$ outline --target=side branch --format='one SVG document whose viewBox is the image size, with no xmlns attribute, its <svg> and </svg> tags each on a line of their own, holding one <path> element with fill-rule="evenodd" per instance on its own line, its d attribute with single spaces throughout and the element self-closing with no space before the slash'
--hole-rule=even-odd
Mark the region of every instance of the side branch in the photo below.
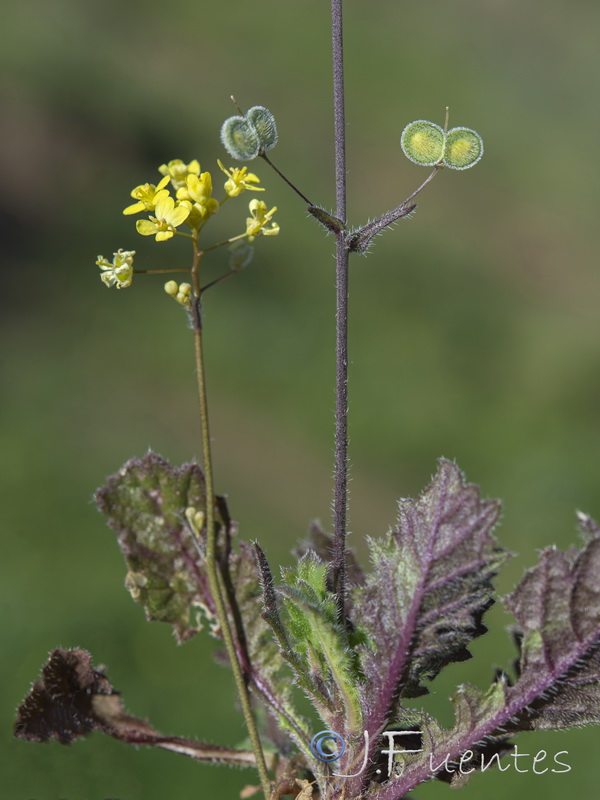
<svg viewBox="0 0 600 800">
<path fill-rule="evenodd" d="M 417 208 L 416 204 L 408 205 L 404 202 L 396 208 L 388 212 L 381 217 L 363 226 L 349 235 L 348 240 L 348 244 L 350 252 L 356 252 L 362 254 L 366 252 L 373 238 L 385 229 L 404 217 L 408 216 Z"/>
<path fill-rule="evenodd" d="M 441 163 L 436 165 L 429 175 L 415 191 L 393 210 L 387 212 L 372 222 L 368 223 L 352 233 L 348 237 L 348 246 L 350 252 L 365 253 L 372 239 L 386 228 L 392 225 L 398 220 L 407 216 L 416 208 L 416 204 L 411 204 L 411 202 L 433 179 L 441 169 L 443 165 Z"/>
</svg>

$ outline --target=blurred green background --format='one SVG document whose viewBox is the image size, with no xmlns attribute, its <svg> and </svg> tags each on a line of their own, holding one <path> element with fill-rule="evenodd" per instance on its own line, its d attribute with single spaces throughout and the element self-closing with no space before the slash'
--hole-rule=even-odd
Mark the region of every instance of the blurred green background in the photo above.
<svg viewBox="0 0 600 800">
<path fill-rule="evenodd" d="M 281 138 L 272 158 L 316 202 L 333 207 L 329 6 L 326 0 L 201 2 L 22 0 L 5 4 L 0 32 L 2 299 L 2 568 L 1 800 L 154 800 L 236 796 L 255 775 L 200 765 L 166 752 L 136 750 L 99 735 L 71 746 L 27 744 L 10 738 L 14 711 L 53 646 L 84 647 L 106 668 L 132 713 L 149 718 L 161 731 L 235 745 L 244 737 L 228 673 L 213 663 L 213 642 L 203 635 L 178 648 L 166 626 L 148 624 L 123 587 L 124 569 L 118 547 L 90 499 L 95 488 L 126 460 L 150 447 L 177 464 L 200 454 L 190 335 L 180 310 L 163 294 L 161 278 L 136 279 L 131 291 L 107 291 L 94 264 L 97 254 L 136 248 L 138 267 L 173 266 L 189 258 L 184 239 L 159 245 L 136 235 L 133 219 L 120 214 L 134 185 L 157 179 L 156 166 L 173 158 L 198 159 L 219 181 L 216 158 L 226 159 L 217 135 L 234 93 L 244 108 L 263 103 L 276 114 Z M 443 122 L 444 106 L 451 106 L 451 124 L 476 128 L 486 141 L 484 160 L 469 173 L 444 171 L 421 197 L 416 216 L 377 240 L 372 254 L 351 264 L 351 540 L 362 555 L 364 534 L 381 535 L 395 522 L 397 497 L 417 493 L 428 481 L 439 455 L 455 459 L 484 493 L 505 500 L 501 542 L 517 554 L 498 582 L 507 592 L 546 543 L 574 544 L 576 507 L 600 517 L 598 450 L 600 442 L 600 273 L 598 269 L 600 5 L 592 0 L 430 0 L 424 3 L 346 0 L 349 214 L 356 225 L 399 203 L 427 174 L 404 159 L 399 148 L 399 132 L 413 118 Z M 330 524 L 333 410 L 333 247 L 288 188 L 257 162 L 267 202 L 277 205 L 281 236 L 260 241 L 252 267 L 206 296 L 205 319 L 218 490 L 227 494 L 244 538 L 259 538 L 273 563 L 290 563 L 289 551 L 315 516 Z M 596 792 L 593 767 L 600 732 L 593 730 L 521 737 L 521 752 L 568 750 L 569 774 L 488 774 L 473 778 L 462 797 L 523 798 L 538 790 L 549 800 Z M 509 620 L 498 607 L 487 617 L 493 632 L 472 647 L 477 659 L 448 669 L 424 705 L 450 723 L 448 697 L 457 681 L 489 682 L 492 666 L 513 658 L 505 628 Z M 229 204 L 207 229 L 206 238 L 238 231 L 246 215 L 247 195 Z M 450 790 L 439 784 L 422 787 L 417 797 L 440 797 Z M 222 255 L 206 265 L 207 280 L 226 268 Z"/>
</svg>

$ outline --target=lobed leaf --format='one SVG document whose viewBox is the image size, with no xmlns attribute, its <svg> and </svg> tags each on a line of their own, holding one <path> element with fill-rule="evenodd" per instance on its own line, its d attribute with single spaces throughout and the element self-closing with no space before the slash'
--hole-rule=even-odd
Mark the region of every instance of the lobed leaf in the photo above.
<svg viewBox="0 0 600 800">
<path fill-rule="evenodd" d="M 454 700 L 456 725 L 448 732 L 424 718 L 422 728 L 424 749 L 435 761 L 446 756 L 455 762 L 469 750 L 474 754 L 473 767 L 479 754 L 502 753 L 508 748 L 508 737 L 520 731 L 543 729 L 559 729 L 600 722 L 600 545 L 600 527 L 587 516 L 579 514 L 580 528 L 585 540 L 584 547 L 563 553 L 552 547 L 543 550 L 537 565 L 529 570 L 505 602 L 517 619 L 516 639 L 520 646 L 516 683 L 510 686 L 505 673 L 499 673 L 497 680 L 486 693 L 471 686 L 461 686 Z M 427 778 L 429 766 L 423 758 L 415 758 L 402 776 L 371 792 L 371 796 L 380 800 L 396 800 Z"/>
<path fill-rule="evenodd" d="M 378 738 L 385 725 L 401 715 L 402 697 L 415 697 L 427 692 L 422 679 L 433 679 L 445 665 L 472 657 L 467 645 L 486 630 L 481 618 L 493 602 L 492 578 L 507 554 L 496 545 L 491 532 L 499 516 L 499 502 L 492 500 L 481 500 L 477 486 L 465 483 L 461 472 L 452 462 L 442 459 L 432 483 L 418 498 L 400 500 L 398 527 L 383 540 L 370 540 L 372 568 L 363 585 L 351 591 L 352 619 L 370 638 L 370 647 L 360 648 L 362 665 L 367 678 L 361 689 L 361 700 L 366 729 L 371 737 L 370 763 L 380 743 Z"/>
<path fill-rule="evenodd" d="M 492 578 L 507 555 L 496 544 L 491 532 L 499 514 L 498 501 L 480 499 L 477 486 L 465 483 L 460 470 L 449 461 L 441 460 L 438 471 L 430 486 L 415 500 L 407 499 L 399 502 L 399 526 L 383 540 L 369 540 L 373 567 L 364 586 L 353 590 L 354 619 L 371 637 L 371 649 L 365 649 L 363 656 L 364 669 L 371 681 L 365 691 L 364 706 L 375 707 L 376 729 L 394 714 L 399 696 L 416 696 L 428 692 L 421 682 L 423 678 L 433 679 L 446 664 L 469 658 L 468 644 L 486 630 L 481 617 L 493 602 Z"/>
</svg>

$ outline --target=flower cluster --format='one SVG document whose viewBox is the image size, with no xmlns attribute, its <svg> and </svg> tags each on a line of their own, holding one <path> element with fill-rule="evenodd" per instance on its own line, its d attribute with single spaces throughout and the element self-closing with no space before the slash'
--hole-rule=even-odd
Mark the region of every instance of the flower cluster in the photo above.
<svg viewBox="0 0 600 800">
<path fill-rule="evenodd" d="M 207 220 L 218 212 L 227 200 L 238 197 L 245 191 L 264 191 L 257 176 L 246 168 L 227 167 L 219 160 L 217 164 L 226 177 L 223 187 L 225 194 L 221 201 L 213 197 L 213 179 L 210 172 L 203 172 L 197 159 L 187 163 L 177 158 L 157 168 L 163 177 L 157 184 L 145 183 L 134 188 L 130 194 L 134 201 L 123 210 L 124 215 L 143 214 L 147 216 L 136 221 L 136 231 L 143 236 L 153 236 L 157 242 L 164 242 L 179 234 L 194 241 L 196 267 L 187 270 L 171 269 L 154 270 L 157 272 L 176 272 L 197 270 L 199 259 L 204 252 L 198 245 L 199 235 Z M 240 271 L 251 262 L 253 253 L 251 244 L 258 235 L 278 235 L 280 226 L 272 219 L 277 207 L 268 210 L 264 202 L 255 199 L 249 202 L 249 214 L 244 231 L 206 249 L 212 250 L 222 246 L 230 246 L 230 272 Z M 99 255 L 96 264 L 102 269 L 101 280 L 109 287 L 125 288 L 131 285 L 134 273 L 133 262 L 134 251 L 117 250 L 111 261 Z M 190 308 L 193 291 L 191 283 L 177 283 L 171 280 L 165 286 L 165 291 L 184 307 Z M 263 138 L 268 136 L 268 120 L 254 113 L 255 121 Z M 180 230 L 184 225 L 189 232 Z"/>
<path fill-rule="evenodd" d="M 157 241 L 165 241 L 175 236 L 178 227 L 185 223 L 192 232 L 199 231 L 206 219 L 219 210 L 219 202 L 212 197 L 212 179 L 209 172 L 202 173 L 198 161 L 194 160 L 187 164 L 178 159 L 159 166 L 159 172 L 164 176 L 157 186 L 146 184 L 134 188 L 131 195 L 137 202 L 124 209 L 123 214 L 132 214 L 142 212 L 148 212 L 150 218 L 136 221 L 136 229 L 141 235 L 148 236 L 154 235 Z M 171 195 L 167 185 L 170 181 L 175 197 Z"/>
</svg>

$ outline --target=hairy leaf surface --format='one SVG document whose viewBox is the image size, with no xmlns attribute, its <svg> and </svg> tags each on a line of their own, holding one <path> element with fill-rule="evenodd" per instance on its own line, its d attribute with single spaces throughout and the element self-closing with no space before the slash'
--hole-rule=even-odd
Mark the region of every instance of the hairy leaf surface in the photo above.
<svg viewBox="0 0 600 800">
<path fill-rule="evenodd" d="M 414 697 L 428 692 L 421 680 L 434 678 L 445 665 L 469 658 L 468 644 L 486 630 L 481 621 L 485 611 L 493 602 L 492 578 L 506 555 L 496 544 L 491 532 L 499 514 L 499 503 L 493 500 L 481 500 L 476 485 L 465 483 L 461 472 L 452 462 L 442 459 L 433 481 L 418 498 L 400 500 L 398 527 L 382 540 L 370 540 L 372 568 L 363 587 L 354 588 L 351 594 L 352 620 L 370 637 L 370 647 L 361 648 L 362 665 L 368 679 L 360 689 L 365 727 L 370 736 L 370 764 L 380 744 L 379 735 L 385 725 L 399 717 L 401 697 Z"/>
<path fill-rule="evenodd" d="M 509 737 L 521 731 L 540 729 L 559 729 L 600 722 L 600 528 L 589 517 L 579 514 L 580 527 L 586 541 L 584 547 L 563 553 L 551 546 L 541 553 L 538 564 L 527 572 L 505 603 L 517 619 L 516 639 L 521 644 L 516 683 L 510 686 L 505 672 L 500 674 L 495 684 L 485 693 L 472 686 L 460 686 L 454 701 L 456 722 L 452 730 L 444 730 L 424 715 L 421 726 L 424 752 L 437 764 L 447 757 L 456 764 L 467 751 L 472 751 L 475 757 L 469 766 L 482 768 L 477 762 L 481 755 L 506 751 Z M 401 777 L 371 791 L 370 795 L 378 800 L 397 800 L 428 777 L 429 765 L 424 756 L 414 756 Z M 456 773 L 454 781 L 464 782 L 464 777 Z"/>
<path fill-rule="evenodd" d="M 587 541 L 581 550 L 562 553 L 555 548 L 547 548 L 542 552 L 539 563 L 527 572 L 519 585 L 505 602 L 519 622 L 517 639 L 520 643 L 519 678 L 515 686 L 508 689 L 508 702 L 512 707 L 521 704 L 508 726 L 514 730 L 537 729 L 557 729 L 600 722 L 600 528 L 588 517 L 580 514 L 580 528 Z"/>
<path fill-rule="evenodd" d="M 481 500 L 476 485 L 465 483 L 460 470 L 449 461 L 441 460 L 438 471 L 431 485 L 415 500 L 407 499 L 400 501 L 398 527 L 383 540 L 369 540 L 373 567 L 364 587 L 353 591 L 354 619 L 371 637 L 373 649 L 364 651 L 365 670 L 371 679 L 365 694 L 365 706 L 375 708 L 374 731 L 395 711 L 395 698 L 402 696 L 417 696 L 427 691 L 420 681 L 424 678 L 433 679 L 447 663 L 469 659 L 468 643 L 486 630 L 481 621 L 484 612 L 493 602 L 491 580 L 506 555 L 497 546 L 491 532 L 499 513 L 499 503 L 493 500 Z"/>
<path fill-rule="evenodd" d="M 133 599 L 145 608 L 148 619 L 166 622 L 172 625 L 178 641 L 187 640 L 201 629 L 200 612 L 204 611 L 214 625 L 214 602 L 210 594 L 202 557 L 185 516 L 186 509 L 192 507 L 201 512 L 206 510 L 206 494 L 203 475 L 198 465 L 193 463 L 176 468 L 154 453 L 150 452 L 141 459 L 132 459 L 117 473 L 109 478 L 106 486 L 95 493 L 99 509 L 108 516 L 108 523 L 115 531 L 128 568 L 126 585 Z M 220 530 L 225 528 L 223 517 L 218 515 Z"/>
<path fill-rule="evenodd" d="M 115 530 L 129 570 L 126 585 L 135 601 L 144 607 L 148 618 L 171 624 L 179 641 L 187 640 L 201 629 L 201 614 L 210 620 L 212 634 L 220 638 L 221 632 L 216 619 L 214 601 L 209 588 L 204 555 L 206 536 L 205 528 L 194 533 L 186 517 L 186 510 L 192 508 L 196 513 L 206 511 L 206 495 L 204 477 L 198 465 L 194 463 L 177 468 L 150 451 L 143 459 L 132 459 L 97 492 L 96 498 L 101 511 L 108 515 L 110 526 Z M 292 708 L 288 680 L 280 675 L 283 660 L 266 623 L 261 616 L 263 608 L 260 578 L 251 546 L 241 541 L 235 549 L 232 540 L 236 531 L 223 498 L 216 497 L 216 513 L 219 566 L 228 603 L 230 623 L 236 635 L 236 646 L 240 662 L 250 681 L 250 688 L 299 742 L 304 742 L 308 736 L 305 724 Z"/>
</svg>

